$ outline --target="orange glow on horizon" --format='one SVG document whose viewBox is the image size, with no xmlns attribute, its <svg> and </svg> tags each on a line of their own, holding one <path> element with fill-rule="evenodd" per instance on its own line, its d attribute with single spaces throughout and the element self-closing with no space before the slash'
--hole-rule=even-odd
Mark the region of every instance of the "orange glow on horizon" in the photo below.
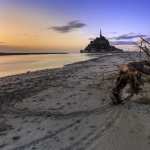
<svg viewBox="0 0 150 150">
<path fill-rule="evenodd" d="M 67 17 L 65 21 L 64 19 L 64 15 L 59 21 L 60 16 L 50 16 L 47 14 L 36 10 L 36 14 L 34 10 L 25 10 L 21 8 L 13 8 L 7 7 L 9 8 L 5 8 L 1 14 L 0 24 L 0 42 L 3 44 L 0 44 L 0 50 L 1 50 L 6 47 L 12 49 L 16 48 L 17 51 L 20 48 L 26 49 L 30 51 L 31 50 L 35 50 L 39 51 L 44 50 L 63 50 L 61 51 L 68 50 L 80 49 L 82 48 L 86 45 L 88 41 L 87 39 L 80 31 L 63 34 L 62 33 L 58 33 L 52 30 L 48 30 L 48 27 L 55 25 L 64 24 L 66 23 Z"/>
</svg>

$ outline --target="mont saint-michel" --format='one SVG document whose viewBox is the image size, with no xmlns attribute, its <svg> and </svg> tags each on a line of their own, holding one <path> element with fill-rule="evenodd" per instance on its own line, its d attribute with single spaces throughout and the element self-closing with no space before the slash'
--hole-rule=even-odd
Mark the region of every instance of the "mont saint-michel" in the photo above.
<svg viewBox="0 0 150 150">
<path fill-rule="evenodd" d="M 101 36 L 97 37 L 88 44 L 85 49 L 80 51 L 82 53 L 94 53 L 109 52 L 122 52 L 122 50 L 117 48 L 116 47 L 111 45 L 108 39 L 102 35 L 102 31 L 100 29 L 100 35 Z"/>
</svg>

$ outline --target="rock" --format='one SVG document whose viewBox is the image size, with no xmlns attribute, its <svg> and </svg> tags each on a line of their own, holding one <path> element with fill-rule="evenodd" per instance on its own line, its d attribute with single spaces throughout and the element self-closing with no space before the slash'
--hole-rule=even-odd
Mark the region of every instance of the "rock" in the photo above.
<svg viewBox="0 0 150 150">
<path fill-rule="evenodd" d="M 3 132 L 8 131 L 6 130 L 11 130 L 12 128 L 12 126 L 10 125 L 8 125 L 4 122 L 0 122 L 0 133 Z"/>
<path fill-rule="evenodd" d="M 15 136 L 11 138 L 14 140 L 19 140 L 20 138 L 20 136 Z"/>
</svg>

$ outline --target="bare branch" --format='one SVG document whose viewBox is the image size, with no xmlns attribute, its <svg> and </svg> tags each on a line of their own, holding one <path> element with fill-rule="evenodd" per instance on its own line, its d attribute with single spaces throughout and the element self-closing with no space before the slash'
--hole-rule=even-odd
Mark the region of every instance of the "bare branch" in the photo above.
<svg viewBox="0 0 150 150">
<path fill-rule="evenodd" d="M 145 46 L 146 47 L 139 46 L 139 48 L 145 52 L 148 57 L 150 57 L 150 50 Z"/>
<path fill-rule="evenodd" d="M 146 43 L 150 45 L 150 42 L 149 42 L 142 37 L 140 37 L 141 40 Z"/>
</svg>

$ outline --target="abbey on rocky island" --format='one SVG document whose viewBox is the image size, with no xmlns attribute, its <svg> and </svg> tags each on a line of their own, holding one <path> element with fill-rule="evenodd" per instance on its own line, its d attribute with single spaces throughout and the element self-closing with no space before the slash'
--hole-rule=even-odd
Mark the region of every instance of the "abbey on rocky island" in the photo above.
<svg viewBox="0 0 150 150">
<path fill-rule="evenodd" d="M 82 53 L 93 53 L 108 52 L 123 52 L 123 50 L 119 49 L 114 46 L 110 45 L 109 41 L 106 39 L 107 38 L 103 36 L 102 33 L 101 28 L 100 30 L 100 36 L 93 40 L 87 45 L 85 49 L 80 51 Z"/>
</svg>

